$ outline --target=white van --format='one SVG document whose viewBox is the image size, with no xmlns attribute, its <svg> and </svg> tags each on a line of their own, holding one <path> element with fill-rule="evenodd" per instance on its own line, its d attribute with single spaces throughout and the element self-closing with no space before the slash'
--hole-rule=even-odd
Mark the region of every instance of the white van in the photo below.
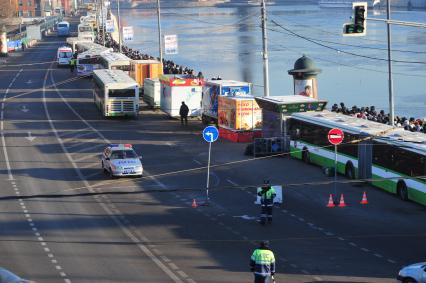
<svg viewBox="0 0 426 283">
<path fill-rule="evenodd" d="M 72 51 L 71 47 L 65 46 L 61 46 L 63 47 L 59 47 L 57 53 L 57 62 L 58 66 L 68 65 L 66 66 L 68 66 L 73 55 L 73 51 Z"/>
</svg>

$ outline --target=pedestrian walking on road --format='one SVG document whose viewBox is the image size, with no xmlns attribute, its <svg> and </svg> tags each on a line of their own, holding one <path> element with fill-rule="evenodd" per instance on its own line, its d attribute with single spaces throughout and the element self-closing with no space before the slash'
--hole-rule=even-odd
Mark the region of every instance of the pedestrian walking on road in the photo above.
<svg viewBox="0 0 426 283">
<path fill-rule="evenodd" d="M 272 212 L 274 203 L 274 199 L 276 195 L 275 189 L 271 187 L 270 183 L 267 179 L 266 181 L 265 179 L 264 184 L 258 194 L 261 198 L 261 218 L 260 220 L 262 225 L 265 225 L 266 221 L 268 221 L 268 223 L 272 223 Z"/>
<path fill-rule="evenodd" d="M 26 47 L 24 42 L 22 40 L 21 45 L 21 50 L 24 51 L 25 51 L 25 47 Z"/>
<path fill-rule="evenodd" d="M 73 73 L 74 73 L 75 66 L 76 64 L 76 60 L 75 58 L 71 58 L 70 61 L 69 65 L 70 67 L 70 72 Z"/>
<path fill-rule="evenodd" d="M 188 123 L 188 119 L 187 119 L 189 111 L 189 109 L 187 105 L 182 100 L 182 105 L 181 105 L 179 113 L 181 120 L 181 125 L 184 125 L 184 121 L 186 126 Z"/>
<path fill-rule="evenodd" d="M 275 258 L 274 253 L 270 250 L 269 245 L 269 241 L 262 241 L 259 247 L 253 253 L 250 260 L 250 266 L 251 270 L 254 274 L 254 283 L 270 283 L 270 279 L 273 279 L 275 272 Z"/>
</svg>

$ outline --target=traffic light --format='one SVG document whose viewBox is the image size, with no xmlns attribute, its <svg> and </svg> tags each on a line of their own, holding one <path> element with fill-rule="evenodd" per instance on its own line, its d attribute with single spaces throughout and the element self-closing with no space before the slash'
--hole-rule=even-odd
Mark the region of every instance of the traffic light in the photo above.
<svg viewBox="0 0 426 283">
<path fill-rule="evenodd" d="M 366 26 L 367 10 L 367 6 L 368 6 L 367 2 L 354 2 L 353 5 L 353 22 L 351 23 L 345 23 L 343 27 L 343 35 L 346 36 L 364 36 L 366 33 Z"/>
</svg>

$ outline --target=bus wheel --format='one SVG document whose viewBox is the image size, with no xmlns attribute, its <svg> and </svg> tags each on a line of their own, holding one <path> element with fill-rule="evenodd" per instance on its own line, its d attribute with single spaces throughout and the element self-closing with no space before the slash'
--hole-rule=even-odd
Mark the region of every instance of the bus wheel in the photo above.
<svg viewBox="0 0 426 283">
<path fill-rule="evenodd" d="M 397 186 L 397 193 L 401 200 L 406 201 L 408 200 L 408 192 L 407 187 L 405 183 L 406 182 L 400 181 Z"/>
<path fill-rule="evenodd" d="M 349 161 L 346 165 L 345 170 L 345 176 L 349 179 L 355 179 L 355 174 L 353 164 L 350 162 Z"/>
<path fill-rule="evenodd" d="M 304 148 L 302 151 L 302 158 L 303 162 L 306 162 L 304 163 L 308 164 L 310 163 L 310 159 L 309 152 L 307 149 L 308 148 Z"/>
</svg>

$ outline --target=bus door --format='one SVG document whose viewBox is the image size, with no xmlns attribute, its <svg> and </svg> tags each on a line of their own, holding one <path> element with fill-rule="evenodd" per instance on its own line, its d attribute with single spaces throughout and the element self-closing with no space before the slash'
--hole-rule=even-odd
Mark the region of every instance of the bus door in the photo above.
<svg viewBox="0 0 426 283">
<path fill-rule="evenodd" d="M 373 145 L 371 140 L 367 139 L 360 142 L 358 146 L 358 178 L 361 179 L 368 179 L 372 178 L 372 159 Z M 362 138 L 361 135 L 360 138 Z"/>
</svg>

